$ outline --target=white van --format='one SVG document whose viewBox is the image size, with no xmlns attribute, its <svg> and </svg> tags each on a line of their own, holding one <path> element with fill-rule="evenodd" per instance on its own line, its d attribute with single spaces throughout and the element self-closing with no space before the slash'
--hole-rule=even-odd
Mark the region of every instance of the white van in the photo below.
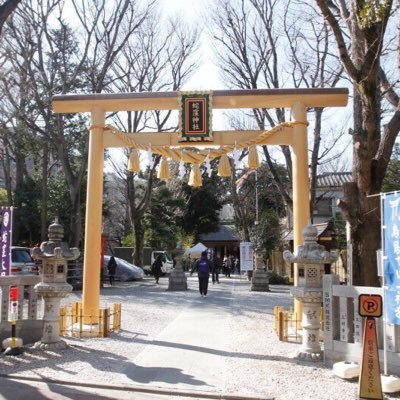
<svg viewBox="0 0 400 400">
<path fill-rule="evenodd" d="M 144 262 L 143 269 L 146 274 L 151 274 L 151 266 L 154 262 L 158 255 L 161 255 L 162 263 L 162 267 L 161 269 L 163 274 L 168 274 L 172 271 L 173 267 L 173 261 L 171 256 L 169 252 L 162 250 L 154 250 L 149 247 L 144 247 L 144 255 L 143 260 Z"/>
</svg>

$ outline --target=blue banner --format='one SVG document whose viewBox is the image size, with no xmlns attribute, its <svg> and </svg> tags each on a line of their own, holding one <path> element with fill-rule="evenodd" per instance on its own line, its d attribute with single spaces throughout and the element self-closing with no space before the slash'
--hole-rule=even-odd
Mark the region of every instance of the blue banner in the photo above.
<svg viewBox="0 0 400 400">
<path fill-rule="evenodd" d="M 385 290 L 385 309 L 387 321 L 392 324 L 400 325 L 400 192 L 395 194 L 385 195 L 382 196 L 383 200 L 384 234 L 384 268 Z"/>
<path fill-rule="evenodd" d="M 12 232 L 12 207 L 2 207 L 1 239 L 0 262 L 1 273 L 0 271 L 0 276 L 6 276 L 11 274 L 11 254 Z"/>
</svg>

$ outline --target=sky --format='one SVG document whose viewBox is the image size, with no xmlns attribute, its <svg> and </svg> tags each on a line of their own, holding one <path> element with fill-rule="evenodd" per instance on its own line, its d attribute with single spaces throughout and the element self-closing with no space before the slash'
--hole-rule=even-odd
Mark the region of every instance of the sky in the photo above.
<svg viewBox="0 0 400 400">
<path fill-rule="evenodd" d="M 194 73 L 192 77 L 182 88 L 182 90 L 212 90 L 227 89 L 219 75 L 218 70 L 212 61 L 213 57 L 212 51 L 206 31 L 207 26 L 210 22 L 205 15 L 215 3 L 215 0 L 159 0 L 162 8 L 161 9 L 164 16 L 178 16 L 185 20 L 189 24 L 197 25 L 204 30 L 201 37 L 202 43 L 199 52 L 199 67 Z M 225 110 L 219 110 L 213 109 L 213 130 L 227 130 L 231 129 L 224 114 Z M 309 137 L 311 140 L 313 130 L 309 127 Z M 336 113 L 341 113 L 341 110 L 335 109 Z M 279 159 L 279 156 L 270 148 L 270 149 Z"/>
<path fill-rule="evenodd" d="M 201 37 L 202 43 L 199 53 L 201 64 L 192 78 L 183 88 L 183 90 L 209 90 L 224 89 L 222 81 L 219 77 L 217 68 L 212 61 L 212 51 L 208 42 L 207 33 L 203 32 Z M 205 15 L 204 15 L 211 6 L 211 0 L 160 0 L 166 16 L 180 16 L 190 24 L 197 25 L 204 28 L 208 22 Z"/>
</svg>

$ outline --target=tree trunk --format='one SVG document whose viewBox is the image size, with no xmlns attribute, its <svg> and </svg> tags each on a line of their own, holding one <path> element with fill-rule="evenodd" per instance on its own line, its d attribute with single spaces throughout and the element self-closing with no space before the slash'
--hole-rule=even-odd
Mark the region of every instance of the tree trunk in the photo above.
<svg viewBox="0 0 400 400">
<path fill-rule="evenodd" d="M 40 213 L 41 223 L 41 235 L 40 233 L 41 243 L 47 240 L 48 231 L 47 220 L 48 196 L 48 168 L 49 158 L 48 145 L 47 141 L 44 141 L 43 146 L 42 170 L 41 195 L 41 209 Z"/>
<path fill-rule="evenodd" d="M 377 274 L 376 250 L 380 248 L 381 238 L 380 204 L 379 196 L 367 197 L 379 193 L 383 180 L 373 179 L 373 160 L 377 152 L 380 138 L 380 100 L 379 85 L 376 78 L 377 74 L 371 74 L 370 78 L 355 84 L 354 97 L 354 125 L 353 146 L 354 150 L 353 163 L 353 179 L 358 189 L 349 191 L 355 196 L 350 196 L 345 192 L 345 200 L 352 211 L 346 215 L 350 217 L 352 252 L 352 268 L 353 284 L 363 286 L 379 286 L 380 284 Z"/>
<path fill-rule="evenodd" d="M 82 230 L 81 211 L 80 188 L 76 190 L 75 196 L 71 196 L 71 213 L 70 228 L 70 232 L 69 245 L 72 247 L 76 247 L 80 248 L 81 242 L 81 230 Z"/>
<path fill-rule="evenodd" d="M 20 2 L 22 0 L 6 0 L 0 7 L 0 33 L 1 33 L 3 26 L 9 15 L 13 12 Z"/>
<path fill-rule="evenodd" d="M 8 137 L 8 128 L 4 128 L 2 131 L 3 135 L 3 148 L 2 163 L 4 174 L 5 184 L 5 188 L 7 192 L 7 197 L 8 205 L 11 206 L 13 205 L 13 195 L 11 171 L 11 164 L 12 162 L 10 154 L 10 143 Z"/>
<path fill-rule="evenodd" d="M 133 217 L 133 221 L 134 231 L 135 241 L 134 264 L 139 266 L 143 266 L 143 258 L 144 236 L 144 231 L 142 222 L 142 218 L 138 217 L 134 218 Z"/>
<path fill-rule="evenodd" d="M 380 196 L 366 197 L 361 194 L 356 183 L 352 182 L 344 184 L 344 197 L 339 204 L 350 223 L 352 252 L 352 269 L 348 271 L 351 275 L 353 285 L 360 286 L 381 286 L 377 275 L 376 258 L 376 252 L 380 247 L 381 234 L 380 221 Z"/>
<path fill-rule="evenodd" d="M 25 189 L 23 187 L 24 177 L 25 155 L 20 153 L 15 153 L 15 181 L 16 186 L 15 193 L 21 192 Z M 21 199 L 15 196 L 14 205 L 16 209 L 13 216 L 13 230 L 12 234 L 13 238 L 13 243 L 15 243 L 15 239 L 20 239 L 20 235 L 22 222 L 18 215 L 20 208 L 21 210 Z"/>
</svg>

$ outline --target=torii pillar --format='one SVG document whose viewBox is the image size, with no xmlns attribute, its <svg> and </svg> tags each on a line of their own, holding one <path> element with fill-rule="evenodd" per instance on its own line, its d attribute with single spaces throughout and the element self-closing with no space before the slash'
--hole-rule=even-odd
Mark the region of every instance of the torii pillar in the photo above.
<svg viewBox="0 0 400 400">
<path fill-rule="evenodd" d="M 292 170 L 293 190 L 293 218 L 296 222 L 293 227 L 294 250 L 303 243 L 303 236 L 302 231 L 307 225 L 310 219 L 309 186 L 308 153 L 307 120 L 307 113 L 305 105 L 300 102 L 296 102 L 291 109 L 294 122 L 300 122 L 293 127 L 292 152 L 293 172 Z M 296 299 L 294 306 L 297 320 L 301 319 L 302 311 L 301 303 Z M 297 264 L 294 264 L 294 286 L 298 285 L 298 269 Z"/>
<path fill-rule="evenodd" d="M 101 108 L 97 107 L 91 110 L 91 124 L 89 136 L 88 168 L 85 227 L 86 226 L 84 259 L 83 278 L 84 282 L 82 296 L 82 305 L 85 316 L 91 316 L 84 319 L 84 324 L 97 324 L 96 316 L 98 316 L 100 307 L 100 274 L 102 266 L 101 263 L 101 247 L 102 219 L 103 191 L 104 146 L 103 144 L 104 134 L 105 113 Z M 86 284 L 91 281 L 93 284 Z"/>
</svg>

